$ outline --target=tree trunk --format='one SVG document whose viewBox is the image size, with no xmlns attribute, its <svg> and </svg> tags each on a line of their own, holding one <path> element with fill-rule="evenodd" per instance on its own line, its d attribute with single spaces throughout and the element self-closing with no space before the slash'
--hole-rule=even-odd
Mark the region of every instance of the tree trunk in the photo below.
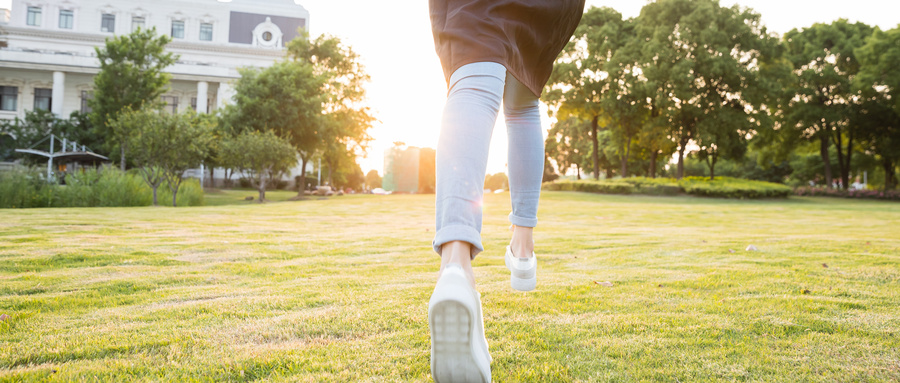
<svg viewBox="0 0 900 383">
<path fill-rule="evenodd" d="M 680 180 L 684 177 L 684 155 L 686 143 L 686 140 L 682 139 L 679 144 L 678 155 L 678 162 L 677 167 L 676 178 Z"/>
<path fill-rule="evenodd" d="M 594 116 L 591 122 L 591 131 L 593 150 L 592 156 L 593 166 L 593 173 L 595 179 L 599 179 L 599 151 L 598 128 L 598 116 Z"/>
<path fill-rule="evenodd" d="M 120 147 L 120 170 L 124 173 L 126 169 L 125 154 L 126 150 L 126 146 L 123 142 Z"/>
<path fill-rule="evenodd" d="M 838 160 L 839 179 L 840 183 L 839 187 L 842 189 L 847 190 L 848 186 L 844 178 L 845 171 L 845 167 L 842 144 L 842 138 L 841 134 L 840 129 L 835 129 L 835 136 L 832 136 L 834 145 L 835 143 Z"/>
<path fill-rule="evenodd" d="M 153 205 L 154 206 L 159 206 L 158 203 L 157 193 L 158 185 L 154 185 L 156 186 L 152 186 Z"/>
<path fill-rule="evenodd" d="M 259 203 L 263 203 L 265 199 L 266 183 L 266 173 L 264 170 L 260 175 L 260 179 L 258 184 L 258 188 L 259 194 L 258 201 Z"/>
<path fill-rule="evenodd" d="M 623 151 L 623 155 L 621 161 L 621 177 L 625 178 L 627 175 L 627 165 L 628 159 L 630 155 L 630 150 L 631 136 L 626 141 L 626 145 Z"/>
<path fill-rule="evenodd" d="M 334 186 L 332 177 L 333 175 L 333 166 L 329 164 L 328 166 L 328 170 L 327 179 L 329 187 L 330 187 L 333 189 Z"/>
<path fill-rule="evenodd" d="M 714 180 L 715 174 L 715 167 L 717 158 L 715 157 L 713 157 L 712 162 L 708 161 L 710 172 L 710 179 L 711 181 Z"/>
<path fill-rule="evenodd" d="M 301 155 L 301 171 L 300 178 L 301 176 L 300 185 L 297 185 L 298 189 L 298 196 L 303 196 L 306 189 L 306 166 L 308 162 L 308 159 Z"/>
<path fill-rule="evenodd" d="M 820 155 L 822 159 L 824 167 L 824 171 L 825 183 L 828 188 L 832 187 L 832 176 L 831 169 L 830 158 L 828 150 L 829 142 L 829 138 L 827 132 L 821 132 L 820 141 Z"/>
<path fill-rule="evenodd" d="M 892 162 L 888 158 L 882 157 L 882 164 L 885 175 L 884 191 L 892 190 L 895 186 L 895 181 L 896 183 L 895 177 L 894 166 Z"/>
<path fill-rule="evenodd" d="M 177 197 L 178 185 L 176 185 L 173 189 L 173 194 L 172 199 L 173 207 L 177 207 Z"/>
<path fill-rule="evenodd" d="M 212 166 L 210 166 L 209 171 L 209 183 L 208 183 L 210 188 L 215 188 L 214 173 L 214 167 Z"/>
<path fill-rule="evenodd" d="M 846 154 L 845 159 L 841 167 L 841 173 L 842 181 L 845 190 L 849 188 L 850 184 L 850 173 L 851 167 L 852 153 L 853 135 L 851 130 L 848 134 L 848 139 L 846 147 Z M 838 151 L 841 151 L 840 146 Z"/>
<path fill-rule="evenodd" d="M 656 165 L 658 153 L 659 152 L 655 150 L 651 152 L 650 157 L 650 178 L 656 178 Z"/>
<path fill-rule="evenodd" d="M 577 180 L 581 180 L 581 178 L 580 165 L 576 165 L 576 174 Z"/>
</svg>

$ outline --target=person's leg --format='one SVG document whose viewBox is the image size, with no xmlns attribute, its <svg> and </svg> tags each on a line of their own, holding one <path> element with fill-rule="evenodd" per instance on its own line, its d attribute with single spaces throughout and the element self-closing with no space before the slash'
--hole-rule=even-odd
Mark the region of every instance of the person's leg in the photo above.
<svg viewBox="0 0 900 383">
<path fill-rule="evenodd" d="M 494 63 L 477 63 L 464 66 L 451 75 L 451 85 L 443 116 L 436 156 L 436 233 L 433 243 L 434 250 L 442 257 L 441 273 L 429 302 L 428 318 L 431 335 L 431 370 L 436 382 L 491 382 L 490 355 L 484 333 L 480 297 L 474 287 L 471 259 L 483 250 L 480 237 L 482 213 L 483 188 L 490 138 L 502 98 L 506 71 L 504 66 Z"/>
<path fill-rule="evenodd" d="M 495 63 L 476 63 L 463 66 L 451 76 L 449 92 L 442 119 L 442 124 L 436 154 L 436 233 L 433 243 L 434 250 L 439 254 L 452 256 L 442 257 L 442 264 L 449 262 L 460 263 L 459 258 L 466 255 L 472 258 L 483 250 L 481 240 L 483 187 L 491 135 L 500 108 L 506 75 L 505 66 Z M 471 269 L 467 259 L 462 265 L 471 276 Z"/>
<path fill-rule="evenodd" d="M 508 173 L 512 207 L 509 219 L 513 227 L 513 235 L 509 248 L 516 257 L 526 258 L 533 255 L 533 229 L 537 224 L 537 212 L 543 173 L 544 157 L 544 142 L 541 128 L 539 104 L 539 100 L 531 91 L 510 75 L 507 78 L 504 95 L 504 113 L 506 120 L 508 139 Z"/>
</svg>

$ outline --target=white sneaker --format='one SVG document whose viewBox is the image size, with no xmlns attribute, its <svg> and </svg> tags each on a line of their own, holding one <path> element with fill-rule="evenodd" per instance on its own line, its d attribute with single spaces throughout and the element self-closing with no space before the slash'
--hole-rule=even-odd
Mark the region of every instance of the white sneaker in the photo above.
<svg viewBox="0 0 900 383">
<path fill-rule="evenodd" d="M 506 246 L 505 264 L 511 273 L 511 287 L 516 290 L 523 291 L 531 291 L 535 289 L 536 285 L 536 271 L 537 269 L 536 258 L 533 252 L 530 258 L 520 258 L 513 255 L 509 246 Z"/>
<path fill-rule="evenodd" d="M 430 299 L 428 312 L 431 335 L 431 369 L 433 378 L 437 383 L 471 382 L 487 383 L 491 381 L 490 356 L 484 333 L 480 296 L 471 286 L 461 266 L 451 264 L 445 267 Z"/>
</svg>

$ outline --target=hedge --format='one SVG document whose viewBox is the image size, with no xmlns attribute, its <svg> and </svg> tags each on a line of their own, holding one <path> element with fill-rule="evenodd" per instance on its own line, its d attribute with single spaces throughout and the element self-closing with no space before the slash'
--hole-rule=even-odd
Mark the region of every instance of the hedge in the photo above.
<svg viewBox="0 0 900 383">
<path fill-rule="evenodd" d="M 705 177 L 688 177 L 679 181 L 679 185 L 685 193 L 699 196 L 723 198 L 755 199 L 766 198 L 785 198 L 791 195 L 793 190 L 788 186 L 769 182 L 739 179 L 728 177 L 719 177 L 711 181 Z"/>
<path fill-rule="evenodd" d="M 545 190 L 566 191 L 575 191 L 595 193 L 606 194 L 632 194 L 635 190 L 635 186 L 621 182 L 594 182 L 574 181 L 563 180 L 553 182 L 545 183 L 543 187 Z"/>
<path fill-rule="evenodd" d="M 719 177 L 713 180 L 703 177 L 690 177 L 680 180 L 668 178 L 654 178 L 636 177 L 632 178 L 594 181 L 595 180 L 582 180 L 578 181 L 562 180 L 543 184 L 545 190 L 573 191 L 591 192 L 605 194 L 624 194 L 663 195 L 667 196 L 685 194 L 705 197 L 750 199 L 767 198 L 785 198 L 792 194 L 792 189 L 784 185 L 760 181 L 745 180 L 726 177 Z"/>
<path fill-rule="evenodd" d="M 125 173 L 113 168 L 108 168 L 101 171 L 90 169 L 69 174 L 65 179 L 66 185 L 46 182 L 43 169 L 33 168 L 26 168 L 0 172 L 0 208 L 70 207 L 102 207 L 147 206 L 152 205 L 152 191 L 139 175 L 132 173 Z M 178 206 L 196 206 L 203 205 L 203 191 L 196 179 L 188 179 L 183 182 L 179 189 L 177 200 Z M 172 195 L 167 183 L 163 183 L 158 190 L 158 201 L 160 205 L 171 205 Z"/>
<path fill-rule="evenodd" d="M 817 196 L 832 197 L 881 200 L 900 201 L 900 191 L 896 190 L 881 191 L 875 190 L 845 190 L 820 187 L 799 187 L 794 190 L 794 195 L 801 196 Z"/>
</svg>

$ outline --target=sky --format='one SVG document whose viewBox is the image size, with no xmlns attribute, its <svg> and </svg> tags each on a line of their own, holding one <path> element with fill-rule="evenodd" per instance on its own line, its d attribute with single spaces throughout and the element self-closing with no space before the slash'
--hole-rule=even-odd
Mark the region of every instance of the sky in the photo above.
<svg viewBox="0 0 900 383">
<path fill-rule="evenodd" d="M 373 169 L 383 175 L 383 152 L 398 141 L 411 146 L 436 148 L 440 119 L 447 89 L 439 61 L 434 50 L 428 11 L 428 0 L 395 0 L 388 2 L 365 0 L 294 0 L 310 12 L 309 32 L 313 37 L 323 34 L 335 35 L 361 55 L 362 62 L 371 78 L 367 88 L 368 104 L 377 120 L 370 132 L 372 138 L 366 156 L 359 159 L 359 163 L 365 173 Z M 752 8 L 762 15 L 763 22 L 772 31 L 782 34 L 794 28 L 803 28 L 818 22 L 828 23 L 841 17 L 891 30 L 900 23 L 900 0 L 720 0 L 721 4 L 728 6 L 735 4 Z M 488 174 L 506 171 L 506 131 L 502 111 L 494 130 L 488 165 Z M 587 0 L 586 8 L 593 6 L 607 6 L 616 9 L 626 17 L 636 17 L 646 2 L 639 0 Z M 546 132 L 552 122 L 543 106 L 543 126 Z M 0 0 L 0 8 L 9 8 L 10 0 Z"/>
</svg>

